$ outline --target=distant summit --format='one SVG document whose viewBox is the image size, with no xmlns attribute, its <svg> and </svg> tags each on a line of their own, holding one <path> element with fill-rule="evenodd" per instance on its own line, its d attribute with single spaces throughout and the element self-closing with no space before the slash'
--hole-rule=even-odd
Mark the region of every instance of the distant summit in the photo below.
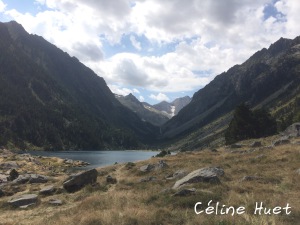
<svg viewBox="0 0 300 225">
<path fill-rule="evenodd" d="M 185 97 L 176 99 L 171 103 L 164 101 L 158 104 L 154 105 L 153 106 L 145 102 L 141 102 L 132 94 L 130 94 L 126 96 L 119 95 L 115 95 L 118 100 L 125 106 L 130 109 L 134 112 L 144 121 L 146 121 L 152 123 L 153 125 L 160 126 L 162 125 L 175 115 L 184 107 L 190 102 L 191 98 L 187 96 Z"/>
<path fill-rule="evenodd" d="M 189 104 L 191 100 L 192 99 L 188 96 L 183 97 L 179 98 L 176 99 L 172 102 L 171 103 L 164 101 L 155 105 L 153 105 L 153 109 L 154 108 L 160 111 L 167 113 L 169 116 L 171 118 L 179 113 L 179 111 Z"/>
</svg>

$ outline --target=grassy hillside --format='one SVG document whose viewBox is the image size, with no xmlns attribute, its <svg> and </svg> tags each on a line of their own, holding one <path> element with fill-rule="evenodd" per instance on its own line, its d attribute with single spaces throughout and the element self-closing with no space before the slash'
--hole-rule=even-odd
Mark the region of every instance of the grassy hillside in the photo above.
<svg viewBox="0 0 300 225">
<path fill-rule="evenodd" d="M 298 225 L 300 220 L 300 208 L 299 191 L 300 181 L 299 177 L 300 161 L 300 138 L 289 139 L 291 143 L 272 147 L 272 143 L 280 137 L 274 136 L 263 139 L 240 142 L 242 148 L 224 147 L 200 151 L 180 153 L 162 158 L 154 158 L 136 163 L 115 165 L 98 169 L 98 185 L 88 186 L 76 193 L 69 194 L 62 191 L 54 196 L 40 197 L 40 203 L 25 210 L 10 208 L 6 204 L 10 197 L 0 197 L 0 220 L 2 224 L 76 224 L 80 225 L 117 224 L 131 225 L 136 224 L 165 224 L 192 225 L 199 224 L 228 225 L 232 224 L 243 225 Z M 188 173 L 198 168 L 217 166 L 224 170 L 225 175 L 220 178 L 220 184 L 202 183 L 197 183 L 189 185 L 183 188 L 195 188 L 196 192 L 186 196 L 173 196 L 178 191 L 171 188 L 176 181 L 165 178 L 179 170 L 183 170 Z M 240 215 L 201 214 L 196 215 L 194 211 L 195 202 L 201 202 L 206 206 L 211 199 L 214 207 L 218 201 L 222 205 L 237 207 L 244 206 L 247 211 Z M 278 206 L 283 207 L 289 204 L 291 213 L 287 215 L 283 211 L 278 215 L 253 215 L 256 202 L 262 202 L 266 207 L 273 208 Z M 169 166 L 163 169 L 145 173 L 140 171 L 141 166 L 151 163 L 156 163 L 160 160 L 164 160 Z M 63 200 L 63 206 L 48 206 L 47 201 L 52 198 L 58 198 Z M 23 193 L 36 193 L 39 185 L 29 185 L 24 188 Z M 51 182 L 59 187 L 65 175 L 62 173 Z M 106 179 L 107 174 L 117 179 L 117 184 L 107 184 Z M 261 141 L 262 147 L 249 147 L 253 141 Z M 153 181 L 143 182 L 140 180 L 151 176 Z M 60 164 L 56 162 L 56 169 Z"/>
</svg>

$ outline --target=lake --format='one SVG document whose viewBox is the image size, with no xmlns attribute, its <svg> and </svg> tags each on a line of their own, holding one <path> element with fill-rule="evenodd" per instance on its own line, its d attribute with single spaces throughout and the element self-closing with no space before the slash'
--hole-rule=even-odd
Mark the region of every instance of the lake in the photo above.
<svg viewBox="0 0 300 225">
<path fill-rule="evenodd" d="M 84 169 L 91 168 L 101 167 L 105 166 L 115 164 L 115 162 L 119 163 L 132 162 L 136 161 L 149 159 L 159 153 L 158 151 L 144 151 L 141 150 L 137 151 L 28 151 L 27 153 L 34 155 L 40 156 L 57 157 L 64 159 L 81 160 L 91 164 Z"/>
</svg>

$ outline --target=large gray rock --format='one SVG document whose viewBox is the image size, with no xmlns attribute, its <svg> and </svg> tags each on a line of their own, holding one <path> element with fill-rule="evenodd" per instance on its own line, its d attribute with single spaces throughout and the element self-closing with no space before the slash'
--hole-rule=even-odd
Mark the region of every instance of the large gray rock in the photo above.
<svg viewBox="0 0 300 225">
<path fill-rule="evenodd" d="M 44 183 L 48 182 L 49 178 L 47 176 L 36 174 L 27 174 L 23 175 L 19 175 L 18 178 L 13 181 L 13 183 L 19 184 L 30 183 Z"/>
<path fill-rule="evenodd" d="M 152 164 L 148 164 L 140 167 L 140 171 L 145 172 L 149 172 L 155 169 L 155 166 Z"/>
<path fill-rule="evenodd" d="M 53 186 L 55 185 L 48 185 L 50 186 L 43 187 L 39 192 L 40 194 L 45 195 L 49 195 L 53 194 L 56 190 L 57 189 Z"/>
<path fill-rule="evenodd" d="M 11 205 L 17 207 L 22 207 L 30 205 L 37 203 L 38 199 L 38 196 L 35 194 L 28 194 L 24 195 L 21 196 L 17 197 L 16 197 L 13 199 L 7 202 Z"/>
<path fill-rule="evenodd" d="M 16 161 L 7 161 L 9 162 L 4 162 L 0 163 L 0 169 L 5 169 L 9 170 L 12 169 L 16 169 L 20 167 L 17 163 Z"/>
<path fill-rule="evenodd" d="M 74 192 L 79 190 L 85 186 L 89 184 L 91 184 L 95 183 L 97 179 L 98 173 L 96 169 L 92 169 L 90 170 L 84 171 L 70 176 L 67 180 L 64 181 L 63 185 L 64 189 L 68 191 L 69 192 Z"/>
<path fill-rule="evenodd" d="M 167 163 L 164 160 L 160 160 L 158 163 L 154 164 L 148 164 L 144 166 L 140 167 L 140 171 L 145 172 L 150 172 L 150 171 L 163 169 L 168 167 Z"/>
<path fill-rule="evenodd" d="M 202 168 L 194 171 L 190 173 L 186 176 L 179 180 L 174 184 L 173 189 L 177 189 L 186 184 L 197 183 L 201 182 L 214 183 L 220 183 L 219 176 L 223 176 L 224 174 L 224 170 L 218 167 L 209 167 L 207 168 Z"/>
<path fill-rule="evenodd" d="M 291 125 L 283 132 L 283 135 L 290 137 L 299 137 L 300 135 L 300 123 L 295 123 Z"/>
</svg>

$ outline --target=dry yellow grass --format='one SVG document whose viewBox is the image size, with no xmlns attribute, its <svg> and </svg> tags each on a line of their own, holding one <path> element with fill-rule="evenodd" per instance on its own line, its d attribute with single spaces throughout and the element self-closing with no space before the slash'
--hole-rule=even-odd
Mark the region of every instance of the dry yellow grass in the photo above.
<svg viewBox="0 0 300 225">
<path fill-rule="evenodd" d="M 125 225 L 144 224 L 149 225 L 162 224 L 195 225 L 200 224 L 227 225 L 231 224 L 266 225 L 295 225 L 300 224 L 300 175 L 295 172 L 300 168 L 300 145 L 284 145 L 272 148 L 264 147 L 257 148 L 253 151 L 248 151 L 255 148 L 247 147 L 253 140 L 241 143 L 247 146 L 240 149 L 228 149 L 224 147 L 218 149 L 218 152 L 205 151 L 180 153 L 176 155 L 163 158 L 169 166 L 168 168 L 147 173 L 140 172 L 139 167 L 148 163 L 157 163 L 162 158 L 154 158 L 141 162 L 130 168 L 123 164 L 116 165 L 99 169 L 98 185 L 86 187 L 80 191 L 72 194 L 62 193 L 54 196 L 63 200 L 64 204 L 58 207 L 49 206 L 45 203 L 52 197 L 42 197 L 40 203 L 36 206 L 27 210 L 13 209 L 3 206 L 7 198 L 0 199 L 1 209 L 0 224 L 53 224 L 102 225 L 116 224 Z M 180 169 L 184 169 L 188 172 L 207 166 L 218 166 L 224 169 L 225 175 L 221 178 L 221 184 L 214 184 L 200 183 L 187 186 L 198 189 L 194 195 L 183 197 L 173 197 L 175 191 L 170 189 L 174 184 L 176 180 L 166 180 L 166 176 Z M 246 209 L 246 213 L 239 215 L 219 215 L 195 214 L 194 209 L 195 203 L 200 201 L 206 204 L 211 200 L 229 206 L 238 207 L 243 205 Z M 272 208 L 279 206 L 284 207 L 288 202 L 291 207 L 291 215 L 280 214 L 276 215 L 254 215 L 255 202 L 262 202 L 265 206 Z M 118 184 L 106 184 L 105 179 L 107 173 L 117 178 Z M 140 179 L 153 175 L 157 180 L 149 182 L 140 182 Z M 243 176 L 255 176 L 261 179 L 249 181 L 242 181 Z M 275 137 L 260 139 L 266 147 Z M 295 139 L 291 141 L 299 143 L 300 139 Z"/>
</svg>

